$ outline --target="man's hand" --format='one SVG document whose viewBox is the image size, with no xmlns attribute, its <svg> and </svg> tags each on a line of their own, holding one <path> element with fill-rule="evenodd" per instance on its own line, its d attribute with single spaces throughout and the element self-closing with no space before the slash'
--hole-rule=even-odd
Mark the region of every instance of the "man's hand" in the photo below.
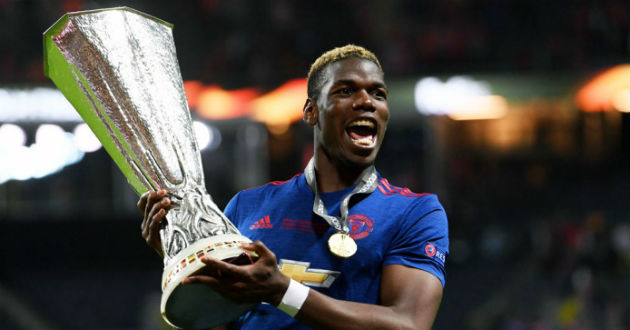
<svg viewBox="0 0 630 330">
<path fill-rule="evenodd" d="M 147 244 L 163 256 L 162 246 L 159 232 L 161 219 L 163 219 L 171 205 L 170 198 L 166 197 L 167 191 L 162 189 L 158 191 L 148 191 L 141 196 L 137 204 L 140 211 L 143 212 L 144 217 L 141 225 L 142 237 L 146 240 Z"/>
<path fill-rule="evenodd" d="M 183 280 L 182 284 L 197 283 L 207 284 L 224 297 L 239 303 L 253 303 L 266 302 L 275 306 L 279 305 L 285 292 L 289 285 L 290 279 L 281 273 L 278 267 L 276 256 L 260 240 L 256 242 L 242 245 L 243 249 L 256 252 L 259 256 L 255 263 L 247 265 L 237 265 L 212 258 L 204 257 L 200 260 L 207 265 L 201 271 Z"/>
</svg>

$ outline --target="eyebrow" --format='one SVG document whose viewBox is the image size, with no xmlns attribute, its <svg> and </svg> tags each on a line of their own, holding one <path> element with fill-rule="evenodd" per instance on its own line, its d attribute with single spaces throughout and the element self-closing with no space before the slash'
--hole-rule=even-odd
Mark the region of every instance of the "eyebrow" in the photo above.
<svg viewBox="0 0 630 330">
<path fill-rule="evenodd" d="M 349 85 L 353 86 L 357 84 L 356 83 L 354 80 L 348 79 L 341 79 L 339 80 L 338 80 L 333 83 L 333 86 L 342 85 Z M 383 82 L 373 82 L 372 85 L 373 86 L 377 88 L 383 88 L 387 89 L 387 87 L 385 83 Z"/>
</svg>

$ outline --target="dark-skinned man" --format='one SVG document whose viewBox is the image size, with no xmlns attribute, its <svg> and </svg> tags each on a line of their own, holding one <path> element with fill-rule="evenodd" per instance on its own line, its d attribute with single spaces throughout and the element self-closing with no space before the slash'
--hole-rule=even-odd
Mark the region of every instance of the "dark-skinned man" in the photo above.
<svg viewBox="0 0 630 330">
<path fill-rule="evenodd" d="M 448 253 L 448 227 L 446 215 L 436 196 L 431 194 L 419 194 L 391 184 L 376 171 L 373 165 L 386 131 L 389 115 L 384 74 L 377 58 L 363 47 L 348 45 L 326 52 L 314 62 L 308 76 L 308 96 L 303 111 L 303 121 L 314 128 L 314 155 L 304 172 L 287 181 L 270 183 L 260 187 L 239 192 L 226 207 L 225 214 L 243 234 L 256 242 L 242 246 L 255 252 L 261 257 L 251 265 L 240 266 L 209 258 L 202 259 L 208 268 L 230 276 L 194 275 L 182 283 L 205 283 L 226 297 L 239 302 L 261 302 L 258 306 L 228 326 L 233 328 L 258 329 L 332 328 L 339 329 L 430 329 L 440 305 L 445 279 L 445 260 Z M 161 253 L 158 226 L 171 204 L 164 190 L 145 193 L 137 204 L 144 213 L 143 236 L 149 245 Z"/>
</svg>

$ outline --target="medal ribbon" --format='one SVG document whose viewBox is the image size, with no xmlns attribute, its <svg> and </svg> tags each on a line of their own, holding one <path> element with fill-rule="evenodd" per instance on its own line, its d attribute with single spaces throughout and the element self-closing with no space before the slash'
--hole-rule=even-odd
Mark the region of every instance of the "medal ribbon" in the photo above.
<svg viewBox="0 0 630 330">
<path fill-rule="evenodd" d="M 363 171 L 355 188 L 343 198 L 340 207 L 340 213 L 341 217 L 329 216 L 324 203 L 320 196 L 317 183 L 314 166 L 314 159 L 312 157 L 304 171 L 306 180 L 314 193 L 313 212 L 327 221 L 337 232 L 341 232 L 345 234 L 349 234 L 350 228 L 349 229 L 348 212 L 349 212 L 348 205 L 351 198 L 352 197 L 357 194 L 370 194 L 375 190 L 378 184 L 376 171 L 374 166 L 371 165 Z"/>
</svg>

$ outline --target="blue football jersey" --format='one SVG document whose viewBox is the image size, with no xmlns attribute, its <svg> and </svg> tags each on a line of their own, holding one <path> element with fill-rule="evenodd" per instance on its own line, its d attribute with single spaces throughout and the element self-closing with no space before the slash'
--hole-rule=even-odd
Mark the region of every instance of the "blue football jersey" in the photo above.
<svg viewBox="0 0 630 330">
<path fill-rule="evenodd" d="M 380 176 L 377 189 L 372 194 L 352 197 L 348 218 L 351 230 L 350 235 L 357 242 L 357 253 L 349 258 L 339 258 L 329 251 L 327 240 L 335 231 L 327 222 L 312 212 L 314 194 L 307 185 L 304 175 L 300 174 L 287 181 L 269 183 L 260 187 L 242 191 L 235 195 L 226 207 L 225 214 L 238 228 L 243 235 L 253 240 L 261 240 L 277 257 L 280 271 L 297 281 L 336 299 L 373 304 L 378 304 L 382 268 L 387 265 L 400 264 L 429 272 L 445 284 L 445 261 L 449 251 L 448 228 L 446 213 L 435 195 L 414 193 L 407 188 L 396 187 Z M 262 304 L 235 321 L 235 328 L 250 329 L 298 329 L 307 327 L 271 305 Z M 355 187 L 351 187 L 341 191 L 320 194 L 330 215 L 339 216 L 340 201 Z"/>
</svg>

